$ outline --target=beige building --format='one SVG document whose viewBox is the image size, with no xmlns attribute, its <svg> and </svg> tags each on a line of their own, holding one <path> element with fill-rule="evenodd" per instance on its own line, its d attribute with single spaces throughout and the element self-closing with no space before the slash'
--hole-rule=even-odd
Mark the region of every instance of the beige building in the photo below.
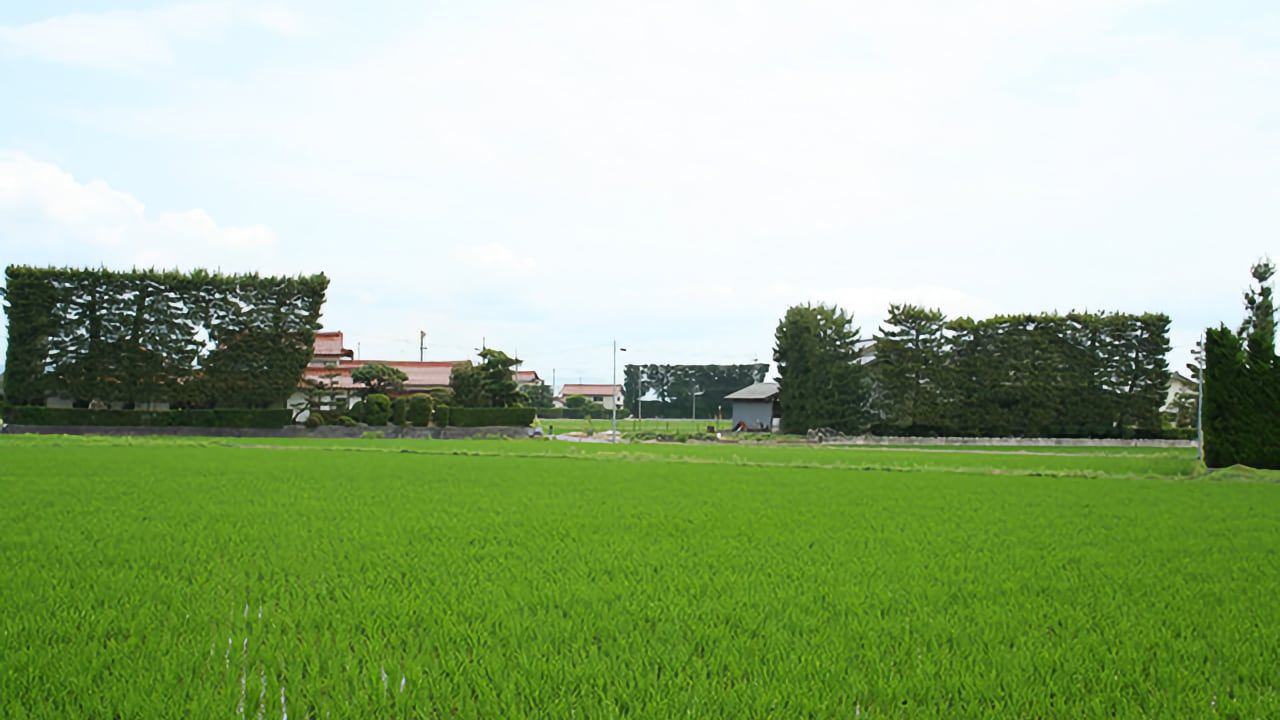
<svg viewBox="0 0 1280 720">
<path fill-rule="evenodd" d="M 577 395 L 586 397 L 589 401 L 603 405 L 605 409 L 611 410 L 615 407 L 622 408 L 623 400 L 623 385 L 599 384 L 567 384 L 562 387 L 560 394 L 555 398 L 556 407 L 564 407 L 566 398 Z"/>
</svg>

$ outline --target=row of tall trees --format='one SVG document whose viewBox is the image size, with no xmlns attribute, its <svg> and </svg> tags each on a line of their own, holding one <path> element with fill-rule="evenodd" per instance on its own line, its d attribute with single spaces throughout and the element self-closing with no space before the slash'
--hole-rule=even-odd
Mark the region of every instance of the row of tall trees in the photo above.
<svg viewBox="0 0 1280 720">
<path fill-rule="evenodd" d="M 189 273 L 148 270 L 121 272 L 98 269 L 40 268 L 11 266 L 6 269 L 5 297 L 9 328 L 5 383 L 9 403 L 38 405 L 54 394 L 83 403 L 95 401 L 139 404 L 163 400 L 179 407 L 271 407 L 280 405 L 296 387 L 312 352 L 312 343 L 328 283 L 326 276 L 278 277 L 217 274 L 199 270 Z"/>
<path fill-rule="evenodd" d="M 1245 294 L 1246 317 L 1236 333 L 1224 326 L 1207 331 L 1204 348 L 1205 363 L 1203 416 L 1205 461 L 1209 467 L 1222 467 L 1238 464 L 1261 468 L 1280 468 L 1280 361 L 1275 352 L 1276 330 L 1275 307 L 1271 283 L 1276 267 L 1267 259 L 1252 266 L 1254 283 Z"/>
<path fill-rule="evenodd" d="M 724 397 L 750 384 L 763 381 L 768 369 L 767 363 L 719 365 L 714 364 L 694 365 L 649 364 L 645 365 L 629 364 L 624 367 L 623 403 L 632 414 L 654 417 L 691 417 L 696 410 L 698 417 L 712 417 L 719 408 L 725 407 Z M 646 398 L 641 409 L 640 398 Z"/>
<path fill-rule="evenodd" d="M 989 319 L 947 318 L 941 311 L 912 305 L 891 305 L 885 326 L 865 344 L 850 314 L 835 306 L 807 305 L 789 308 L 775 334 L 784 430 L 792 433 L 825 426 L 845 432 L 873 431 L 888 434 L 1007 436 L 1126 436 L 1159 433 L 1162 424 L 1159 412 L 1168 388 L 1168 316 L 1156 314 L 1082 313 L 997 316 Z"/>
<path fill-rule="evenodd" d="M 966 318 L 948 320 L 940 311 L 909 305 L 892 305 L 885 325 L 874 338 L 875 417 L 886 431 L 929 434 L 1055 436 L 1107 436 L 1157 433 L 1163 424 L 1159 411 L 1165 400 L 1170 376 L 1167 362 L 1169 317 L 1159 314 L 1084 313 L 1007 315 L 981 320 Z"/>
</svg>

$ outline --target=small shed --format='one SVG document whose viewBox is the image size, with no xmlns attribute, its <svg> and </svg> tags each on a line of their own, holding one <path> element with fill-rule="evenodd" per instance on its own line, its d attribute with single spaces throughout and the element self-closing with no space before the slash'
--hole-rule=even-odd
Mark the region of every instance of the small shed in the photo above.
<svg viewBox="0 0 1280 720">
<path fill-rule="evenodd" d="M 771 431 L 774 419 L 780 417 L 778 398 L 779 391 L 777 383 L 763 382 L 753 384 L 724 397 L 733 403 L 732 417 L 734 429 L 744 426 L 749 431 Z"/>
</svg>

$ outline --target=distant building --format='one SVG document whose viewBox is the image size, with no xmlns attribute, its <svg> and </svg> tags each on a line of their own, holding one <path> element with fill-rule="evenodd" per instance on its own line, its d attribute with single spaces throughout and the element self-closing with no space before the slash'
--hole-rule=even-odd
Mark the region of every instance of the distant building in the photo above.
<svg viewBox="0 0 1280 720">
<path fill-rule="evenodd" d="M 779 387 L 777 383 L 764 382 L 753 384 L 726 396 L 725 399 L 733 403 L 732 417 L 733 427 L 737 428 L 740 424 L 750 431 L 773 431 L 775 419 L 780 418 L 780 406 L 778 401 Z"/>
<path fill-rule="evenodd" d="M 567 398 L 577 395 L 586 397 L 589 401 L 601 404 L 606 409 L 611 410 L 615 407 L 622 408 L 623 404 L 623 385 L 599 384 L 567 384 L 562 387 L 560 394 L 555 399 L 556 406 L 563 407 Z"/>
<path fill-rule="evenodd" d="M 518 370 L 516 373 L 516 382 L 521 388 L 535 385 L 540 386 L 545 384 L 536 371 L 530 370 Z"/>
<path fill-rule="evenodd" d="M 343 335 L 342 331 L 316 332 L 313 348 L 313 356 L 309 362 L 307 367 L 330 367 L 339 365 L 344 360 L 354 360 L 354 352 L 350 349 L 344 347 Z"/>
<path fill-rule="evenodd" d="M 1175 410 L 1175 401 L 1178 396 L 1182 394 L 1198 395 L 1198 383 L 1193 379 L 1187 377 L 1177 372 L 1171 373 L 1170 381 L 1165 403 L 1162 408 L 1162 412 L 1169 413 Z"/>
<path fill-rule="evenodd" d="M 352 351 L 343 346 L 343 333 L 339 331 L 316 332 L 313 355 L 306 368 L 298 390 L 287 401 L 286 406 L 296 412 L 298 421 L 304 421 L 309 414 L 306 409 L 308 396 L 315 385 L 330 389 L 319 397 L 321 409 L 344 411 L 353 406 L 364 387 L 355 383 L 350 376 L 353 370 L 364 365 L 381 364 L 398 369 L 407 376 L 403 389 L 389 394 L 396 397 L 449 387 L 453 368 L 460 365 L 471 365 L 470 361 L 411 361 L 364 359 L 356 360 Z"/>
</svg>

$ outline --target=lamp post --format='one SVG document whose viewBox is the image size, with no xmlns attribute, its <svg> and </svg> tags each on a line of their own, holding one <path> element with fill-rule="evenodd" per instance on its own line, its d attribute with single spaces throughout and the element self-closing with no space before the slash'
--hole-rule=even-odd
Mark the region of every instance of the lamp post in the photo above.
<svg viewBox="0 0 1280 720">
<path fill-rule="evenodd" d="M 611 442 L 616 444 L 617 438 L 617 407 L 619 400 L 617 396 L 617 354 L 619 351 L 626 352 L 627 348 L 619 348 L 616 339 L 613 342 L 613 361 L 612 374 L 611 397 Z"/>
<path fill-rule="evenodd" d="M 698 396 L 704 394 L 704 391 L 697 390 L 695 385 L 695 389 L 692 395 L 692 406 L 691 419 L 696 421 L 696 400 Z"/>
<path fill-rule="evenodd" d="M 1205 460 L 1203 423 L 1204 385 L 1205 366 L 1204 349 L 1206 338 L 1202 333 L 1199 351 L 1196 358 L 1197 364 L 1197 388 L 1196 423 L 1197 457 L 1202 464 Z"/>
</svg>

